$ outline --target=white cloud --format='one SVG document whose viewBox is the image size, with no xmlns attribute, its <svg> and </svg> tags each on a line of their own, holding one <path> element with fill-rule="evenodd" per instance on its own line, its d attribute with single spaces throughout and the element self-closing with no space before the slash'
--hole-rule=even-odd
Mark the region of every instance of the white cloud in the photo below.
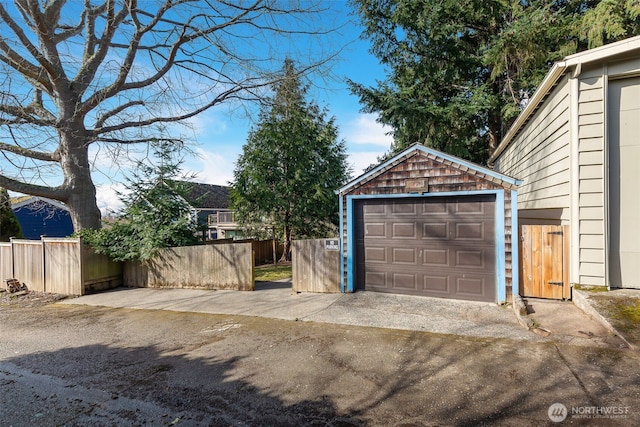
<svg viewBox="0 0 640 427">
<path fill-rule="evenodd" d="M 392 136 L 386 134 L 393 130 L 388 126 L 384 126 L 376 121 L 376 114 L 361 114 L 354 120 L 344 125 L 345 140 L 349 143 L 361 145 L 365 144 L 379 146 L 389 148 L 393 141 Z"/>
<path fill-rule="evenodd" d="M 219 135 L 224 133 L 228 130 L 227 122 L 219 117 L 214 112 L 208 111 L 204 112 L 192 117 L 186 121 L 193 130 L 196 135 Z"/>
<path fill-rule="evenodd" d="M 197 174 L 195 180 L 203 183 L 219 185 L 226 185 L 233 180 L 233 175 L 234 165 L 240 153 L 216 153 L 198 148 L 196 151 L 198 158 L 192 163 L 186 167 L 192 172 Z"/>
<path fill-rule="evenodd" d="M 353 178 L 360 176 L 366 168 L 373 164 L 377 165 L 379 163 L 377 159 L 378 157 L 383 155 L 386 151 L 367 151 L 363 152 L 351 153 L 348 156 L 348 161 L 351 167 L 352 171 Z"/>
<path fill-rule="evenodd" d="M 100 185 L 96 185 L 97 194 L 96 196 L 98 207 L 102 213 L 103 217 L 123 209 L 123 205 L 118 196 L 116 191 L 122 192 L 126 189 L 123 184 L 102 184 Z"/>
</svg>

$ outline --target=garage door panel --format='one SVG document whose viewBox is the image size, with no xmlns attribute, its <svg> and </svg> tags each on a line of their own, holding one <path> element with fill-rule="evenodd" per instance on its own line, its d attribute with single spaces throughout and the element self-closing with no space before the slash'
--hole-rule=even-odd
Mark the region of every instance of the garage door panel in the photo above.
<svg viewBox="0 0 640 427">
<path fill-rule="evenodd" d="M 476 278 L 458 277 L 456 283 L 456 293 L 460 295 L 477 297 L 478 299 L 482 299 L 486 294 L 486 280 L 481 278 Z"/>
<path fill-rule="evenodd" d="M 423 277 L 423 290 L 427 292 L 432 293 L 438 294 L 441 296 L 449 296 L 451 292 L 449 284 L 449 276 L 441 276 L 425 274 Z"/>
<path fill-rule="evenodd" d="M 422 203 L 422 213 L 430 215 L 449 215 L 448 203 L 439 201 L 435 202 L 431 201 L 429 202 Z"/>
<path fill-rule="evenodd" d="M 464 268 L 476 268 L 484 270 L 486 268 L 485 261 L 486 256 L 486 252 L 481 250 L 457 250 L 455 259 L 456 259 L 455 267 Z"/>
<path fill-rule="evenodd" d="M 415 216 L 417 213 L 417 208 L 418 208 L 415 204 L 411 204 L 399 202 L 395 202 L 391 204 L 391 213 L 398 215 L 402 215 Z"/>
<path fill-rule="evenodd" d="M 397 290 L 413 291 L 417 291 L 417 274 L 397 273 L 392 273 L 391 276 L 392 289 Z"/>
<path fill-rule="evenodd" d="M 488 301 L 495 301 L 495 221 L 494 214 L 495 196 L 469 196 L 460 198 L 448 197 L 364 200 L 360 202 L 363 206 L 356 205 L 356 233 L 363 233 L 356 236 L 356 259 L 364 264 L 357 267 L 356 288 L 378 291 Z"/>
<path fill-rule="evenodd" d="M 386 284 L 385 272 L 373 272 L 369 271 L 364 274 L 366 274 L 366 283 L 371 287 L 385 288 Z"/>
<path fill-rule="evenodd" d="M 416 250 L 415 248 L 391 248 L 392 254 L 392 261 L 394 264 L 413 265 L 413 266 L 417 265 L 417 261 Z"/>
<path fill-rule="evenodd" d="M 466 223 L 455 223 L 455 240 L 476 240 L 483 241 L 487 238 L 485 230 L 485 222 L 470 222 Z"/>
<path fill-rule="evenodd" d="M 365 216 L 370 215 L 381 214 L 385 214 L 386 210 L 386 205 L 384 204 L 366 204 L 363 208 L 363 213 Z"/>
<path fill-rule="evenodd" d="M 422 251 L 423 255 L 423 266 L 449 266 L 449 250 L 443 249 L 425 249 Z"/>
<path fill-rule="evenodd" d="M 454 209 L 455 214 L 476 214 L 485 215 L 486 213 L 485 208 L 485 204 L 482 202 L 467 202 L 463 203 L 453 203 Z"/>
<path fill-rule="evenodd" d="M 386 224 L 382 223 L 377 223 L 373 222 L 365 224 L 365 234 L 366 238 L 386 238 Z"/>
<path fill-rule="evenodd" d="M 368 246 L 365 250 L 365 262 L 368 262 L 388 264 L 388 259 L 386 255 L 387 253 L 387 248 L 383 247 L 372 247 Z"/>
<path fill-rule="evenodd" d="M 444 222 L 430 222 L 422 224 L 422 239 L 439 239 L 441 240 L 448 239 L 449 234 L 448 227 L 448 223 Z"/>
<path fill-rule="evenodd" d="M 415 239 L 417 235 L 416 234 L 416 222 L 407 222 L 403 223 L 395 222 L 392 225 L 392 233 L 391 238 L 396 239 Z"/>
</svg>

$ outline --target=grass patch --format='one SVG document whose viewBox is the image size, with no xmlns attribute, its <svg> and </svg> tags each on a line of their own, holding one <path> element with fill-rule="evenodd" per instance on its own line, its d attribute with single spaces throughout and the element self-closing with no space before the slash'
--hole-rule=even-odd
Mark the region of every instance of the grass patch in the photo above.
<svg viewBox="0 0 640 427">
<path fill-rule="evenodd" d="M 280 264 L 274 265 L 260 266 L 255 268 L 255 281 L 270 282 L 293 277 L 292 276 L 292 268 L 291 264 Z"/>
<path fill-rule="evenodd" d="M 609 292 L 609 289 L 605 286 L 591 286 L 575 284 L 572 286 L 577 290 L 578 290 L 595 293 L 605 292 Z"/>
<path fill-rule="evenodd" d="M 614 317 L 624 323 L 630 328 L 637 328 L 640 324 L 640 300 L 622 301 L 617 304 L 615 308 Z"/>
</svg>

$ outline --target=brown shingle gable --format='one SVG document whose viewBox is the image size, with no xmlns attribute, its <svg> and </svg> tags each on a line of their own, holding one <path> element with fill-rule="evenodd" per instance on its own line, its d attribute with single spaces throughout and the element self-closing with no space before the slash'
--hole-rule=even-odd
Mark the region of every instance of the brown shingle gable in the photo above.
<svg viewBox="0 0 640 427">
<path fill-rule="evenodd" d="M 229 187 L 225 186 L 201 183 L 186 182 L 182 182 L 191 186 L 187 202 L 188 201 L 194 208 L 201 208 L 210 209 L 214 208 L 221 209 L 229 209 Z"/>
<path fill-rule="evenodd" d="M 347 184 L 338 191 L 339 194 L 353 193 L 357 188 L 365 186 L 370 182 L 376 180 L 380 186 L 380 180 L 384 180 L 393 175 L 393 170 L 402 170 L 402 180 L 407 179 L 432 176 L 436 177 L 434 183 L 450 185 L 450 191 L 464 191 L 467 186 L 463 183 L 475 181 L 484 181 L 492 184 L 487 188 L 500 187 L 514 189 L 519 185 L 520 181 L 468 161 L 419 144 L 414 144 L 392 158 Z M 451 176 L 461 175 L 461 186 L 456 189 L 456 183 L 451 182 Z M 447 174 L 449 182 L 440 182 L 440 178 L 436 178 L 438 174 Z M 446 167 L 446 171 L 438 171 Z"/>
</svg>

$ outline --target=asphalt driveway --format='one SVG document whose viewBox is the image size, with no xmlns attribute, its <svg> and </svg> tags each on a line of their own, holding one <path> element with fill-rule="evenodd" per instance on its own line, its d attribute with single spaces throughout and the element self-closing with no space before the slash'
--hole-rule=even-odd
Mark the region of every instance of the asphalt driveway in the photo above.
<svg viewBox="0 0 640 427">
<path fill-rule="evenodd" d="M 640 354 L 634 351 L 555 342 L 534 335 L 534 339 L 480 337 L 307 321 L 295 321 L 250 315 L 195 313 L 182 310 L 198 300 L 193 293 L 167 291 L 166 295 L 183 295 L 171 303 L 182 311 L 156 309 L 160 303 L 149 296 L 166 292 L 140 293 L 134 289 L 114 292 L 110 295 L 150 297 L 129 304 L 147 305 L 147 309 L 101 307 L 82 304 L 87 299 L 39 306 L 0 306 L 0 418 L 6 426 L 252 426 L 470 426 L 495 425 L 514 426 L 553 425 L 549 413 L 569 425 L 634 426 L 640 423 Z M 381 311 L 364 292 L 349 299 L 340 296 L 324 310 L 359 310 L 373 318 L 414 310 L 403 297 Z M 480 313 L 506 309 L 464 304 Z M 517 330 L 518 326 L 505 324 L 503 328 Z M 465 327 L 469 334 L 479 331 Z"/>
</svg>

